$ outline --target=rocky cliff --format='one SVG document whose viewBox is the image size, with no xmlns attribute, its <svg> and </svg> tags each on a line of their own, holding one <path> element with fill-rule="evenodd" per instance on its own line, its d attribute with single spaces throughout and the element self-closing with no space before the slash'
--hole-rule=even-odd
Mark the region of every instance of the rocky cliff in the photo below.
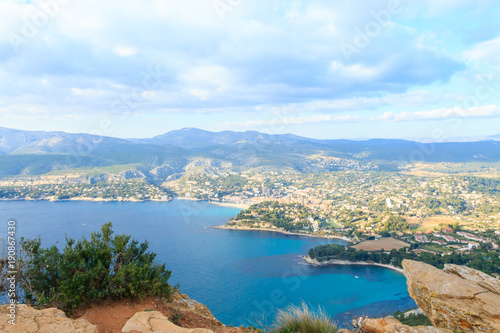
<svg viewBox="0 0 500 333">
<path fill-rule="evenodd" d="M 175 293 L 170 301 L 152 297 L 140 301 L 122 300 L 108 301 L 92 304 L 87 308 L 76 311 L 73 318 L 68 318 L 63 311 L 53 308 L 38 310 L 23 304 L 18 305 L 15 312 L 15 322 L 9 323 L 11 319 L 11 310 L 8 305 L 0 306 L 0 333 L 119 333 L 127 332 L 134 333 L 146 333 L 150 332 L 163 333 L 258 333 L 250 329 L 228 327 L 219 322 L 205 305 L 191 299 L 185 294 Z"/>
<path fill-rule="evenodd" d="M 453 265 L 447 265 L 444 271 L 424 263 L 404 259 L 403 266 L 410 295 L 429 318 L 434 326 L 462 332 L 500 332 L 500 307 L 499 280 L 488 275 L 466 267 Z"/>
</svg>

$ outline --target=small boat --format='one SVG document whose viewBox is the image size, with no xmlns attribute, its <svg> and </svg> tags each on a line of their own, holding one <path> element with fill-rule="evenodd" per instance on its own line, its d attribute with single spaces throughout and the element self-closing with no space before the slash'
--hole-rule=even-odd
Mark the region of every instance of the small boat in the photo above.
<svg viewBox="0 0 500 333">
<path fill-rule="evenodd" d="M 356 276 L 354 277 L 357 279 L 360 277 Z"/>
</svg>

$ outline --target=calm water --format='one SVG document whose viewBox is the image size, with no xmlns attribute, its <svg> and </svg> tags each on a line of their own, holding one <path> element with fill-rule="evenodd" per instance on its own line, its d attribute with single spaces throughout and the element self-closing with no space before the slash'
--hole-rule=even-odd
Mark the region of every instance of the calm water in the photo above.
<svg viewBox="0 0 500 333">
<path fill-rule="evenodd" d="M 171 283 L 180 283 L 182 292 L 207 305 L 216 317 L 227 325 L 256 325 L 256 316 L 262 322 L 262 313 L 271 321 L 276 309 L 291 303 L 298 304 L 303 300 L 314 306 L 320 305 L 342 324 L 355 314 L 383 315 L 416 306 L 407 293 L 405 279 L 400 273 L 378 267 L 350 266 L 311 267 L 302 263 L 299 258 L 312 247 L 327 243 L 345 244 L 339 240 L 329 240 L 252 231 L 236 231 L 215 229 L 209 227 L 223 224 L 238 213 L 239 209 L 217 206 L 206 203 L 177 200 L 172 202 L 119 203 L 73 202 L 0 202 L 0 236 L 5 238 L 8 218 L 17 219 L 18 234 L 27 237 L 41 236 L 43 246 L 64 243 L 65 234 L 73 238 L 79 238 L 99 229 L 104 222 L 112 221 L 115 233 L 125 233 L 140 241 L 148 240 L 152 251 L 158 253 L 157 260 L 165 263 L 172 272 Z"/>
</svg>

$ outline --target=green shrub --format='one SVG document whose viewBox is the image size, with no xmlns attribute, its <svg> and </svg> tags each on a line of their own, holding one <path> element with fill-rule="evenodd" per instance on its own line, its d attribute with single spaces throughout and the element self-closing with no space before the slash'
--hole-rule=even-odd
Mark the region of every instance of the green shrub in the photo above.
<svg viewBox="0 0 500 333">
<path fill-rule="evenodd" d="M 130 241 L 131 236 L 123 235 L 112 236 L 112 224 L 110 222 L 103 225 L 100 232 L 92 232 L 90 241 L 84 238 L 77 241 L 66 238 L 66 247 L 61 251 L 55 246 L 48 248 L 42 248 L 40 238 L 33 240 L 20 240 L 23 251 L 21 266 L 23 267 L 21 287 L 29 304 L 42 306 L 49 305 L 59 307 L 70 313 L 78 306 L 87 305 L 93 302 L 105 299 L 133 298 L 140 299 L 149 296 L 158 296 L 169 298 L 173 289 L 168 283 L 171 272 L 165 268 L 165 264 L 154 264 L 156 254 L 148 251 L 148 242 L 140 243 L 135 240 Z"/>
<path fill-rule="evenodd" d="M 277 333 L 336 333 L 338 330 L 335 324 L 333 324 L 323 310 L 320 309 L 315 312 L 309 309 L 306 303 L 302 302 L 301 306 L 290 305 L 284 310 L 278 310 L 273 331 Z"/>
<path fill-rule="evenodd" d="M 169 321 L 178 326 L 183 326 L 181 322 L 181 321 L 183 317 L 182 313 L 181 313 L 179 309 L 169 316 Z"/>
<path fill-rule="evenodd" d="M 432 326 L 432 324 L 429 318 L 424 314 L 409 314 L 409 315 L 405 317 L 404 313 L 400 311 L 396 311 L 398 312 L 394 313 L 394 318 L 400 321 L 402 324 L 410 326 Z"/>
</svg>

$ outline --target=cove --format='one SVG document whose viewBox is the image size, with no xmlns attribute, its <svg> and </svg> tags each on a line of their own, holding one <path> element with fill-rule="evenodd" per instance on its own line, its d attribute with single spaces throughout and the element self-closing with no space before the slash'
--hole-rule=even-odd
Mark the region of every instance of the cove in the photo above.
<svg viewBox="0 0 500 333">
<path fill-rule="evenodd" d="M 276 310 L 303 301 L 314 307 L 321 306 L 341 325 L 349 323 L 353 315 L 365 315 L 378 316 L 416 307 L 414 301 L 409 297 L 404 276 L 396 271 L 374 266 L 338 266 L 316 267 L 304 264 L 300 258 L 312 247 L 329 243 L 346 244 L 341 240 L 324 239 L 255 231 L 239 231 L 211 228 L 225 223 L 240 211 L 236 208 L 220 206 L 207 203 L 182 200 L 176 200 L 169 202 L 88 202 L 68 201 L 58 202 L 36 201 L 0 201 L 0 237 L 6 238 L 8 219 L 16 219 L 18 237 L 32 238 L 40 236 L 45 247 L 55 244 L 63 247 L 66 235 L 72 238 L 89 237 L 91 232 L 99 230 L 101 225 L 109 221 L 113 222 L 113 231 L 118 234 L 130 234 L 135 239 L 149 242 L 150 249 L 158 254 L 157 261 L 165 263 L 172 272 L 171 284 L 180 284 L 181 292 L 206 305 L 220 321 L 227 325 L 258 326 L 271 323 Z"/>
</svg>

